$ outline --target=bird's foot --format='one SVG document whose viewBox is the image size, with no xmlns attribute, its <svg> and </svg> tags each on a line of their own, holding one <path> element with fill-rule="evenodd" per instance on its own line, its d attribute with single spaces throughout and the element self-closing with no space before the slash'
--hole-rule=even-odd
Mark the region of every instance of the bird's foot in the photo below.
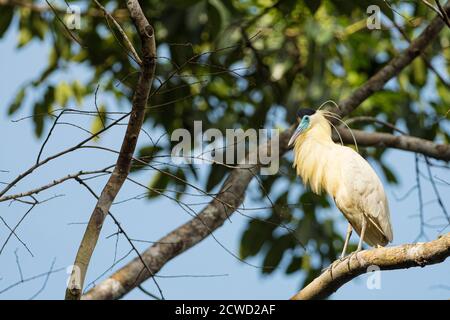
<svg viewBox="0 0 450 320">
<path fill-rule="evenodd" d="M 343 258 L 341 255 L 341 257 L 332 262 L 329 266 L 321 270 L 321 273 L 330 272 L 332 277 L 332 272 L 333 268 L 334 268 L 346 259 L 345 255 Z"/>
<path fill-rule="evenodd" d="M 348 270 L 351 270 L 350 263 L 353 256 L 355 257 L 359 264 L 361 264 L 361 263 L 358 257 L 358 252 L 359 254 L 362 250 L 363 249 L 358 249 L 352 252 L 348 255 L 345 257 L 347 261 L 347 264 Z"/>
<path fill-rule="evenodd" d="M 360 264 L 360 262 L 357 254 L 363 250 L 357 250 L 345 256 L 342 256 L 334 261 L 327 267 L 321 270 L 321 273 L 328 272 L 332 273 L 333 269 L 343 262 L 346 261 L 347 261 L 348 268 L 350 269 L 350 262 L 353 257 L 357 257 L 356 258 Z"/>
<path fill-rule="evenodd" d="M 356 258 L 359 264 L 361 264 L 361 262 L 358 257 L 358 253 L 359 253 L 364 250 L 361 249 L 358 249 L 354 251 L 345 256 L 342 256 L 334 261 L 327 267 L 321 270 L 321 273 L 330 272 L 332 277 L 332 274 L 333 268 L 337 267 L 339 264 L 345 261 L 347 262 L 347 265 L 349 270 L 351 269 L 350 266 L 351 259 L 354 257 Z"/>
</svg>

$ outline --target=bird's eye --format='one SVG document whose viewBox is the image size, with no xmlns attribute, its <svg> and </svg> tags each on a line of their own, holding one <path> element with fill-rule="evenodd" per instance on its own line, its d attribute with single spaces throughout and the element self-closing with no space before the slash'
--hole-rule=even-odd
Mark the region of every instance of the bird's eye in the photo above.
<svg viewBox="0 0 450 320">
<path fill-rule="evenodd" d="M 307 115 L 305 115 L 304 118 L 305 120 L 309 120 L 309 116 Z"/>
</svg>

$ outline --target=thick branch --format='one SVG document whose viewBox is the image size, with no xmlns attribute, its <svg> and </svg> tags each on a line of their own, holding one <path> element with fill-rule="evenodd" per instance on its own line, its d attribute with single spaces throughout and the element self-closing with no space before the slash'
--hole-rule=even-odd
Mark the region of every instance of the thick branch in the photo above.
<svg viewBox="0 0 450 320">
<path fill-rule="evenodd" d="M 230 208 L 225 208 L 223 201 L 235 208 L 243 201 L 246 190 L 255 172 L 251 170 L 240 168 L 232 171 L 222 186 L 221 190 L 230 192 L 222 192 L 219 196 L 221 201 L 215 199 L 208 204 L 196 218 L 176 229 L 163 238 L 156 244 L 147 249 L 142 255 L 146 262 L 155 274 L 170 260 L 201 241 L 222 225 L 233 212 Z M 341 108 L 339 112 L 342 117 L 349 114 L 367 98 L 380 89 L 410 63 L 432 42 L 444 25 L 441 19 L 437 16 L 430 24 L 411 44 L 407 50 L 393 59 L 362 86 L 355 91 L 347 98 L 339 103 Z M 82 299 L 118 299 L 149 278 L 149 273 L 145 271 L 142 264 L 137 258 L 128 264 L 88 292 Z M 282 133 L 280 137 L 280 156 L 286 152 L 289 138 L 293 134 L 294 126 Z M 450 5 L 446 5 L 447 11 Z"/>
<path fill-rule="evenodd" d="M 332 271 L 326 271 L 319 276 L 293 297 L 290 299 L 297 300 L 301 300 L 322 299 L 327 297 L 337 290 L 346 283 L 358 276 L 373 270 L 371 267 L 375 266 L 383 270 L 403 269 L 413 267 L 422 267 L 443 262 L 446 258 L 450 256 L 450 233 L 447 234 L 434 241 L 423 243 L 409 244 L 393 247 L 386 247 L 362 251 L 356 254 L 351 255 L 346 259 L 333 267 Z"/>
<path fill-rule="evenodd" d="M 404 135 L 395 135 L 387 133 L 377 132 L 367 132 L 359 130 L 352 130 L 359 146 L 386 148 L 392 148 L 419 153 L 439 160 L 450 161 L 450 145 L 446 144 L 438 144 L 428 140 L 416 137 Z M 352 144 L 354 143 L 353 138 L 349 130 L 345 128 L 339 128 L 339 132 L 344 143 Z M 335 141 L 339 141 L 339 137 L 337 135 L 332 137 Z"/>
<path fill-rule="evenodd" d="M 141 71 L 136 89 L 133 97 L 131 114 L 120 152 L 113 172 L 104 188 L 92 213 L 78 251 L 68 287 L 66 291 L 66 299 L 79 299 L 81 294 L 87 270 L 92 254 L 94 250 L 106 216 L 114 200 L 119 192 L 129 173 L 131 166 L 132 157 L 135 150 L 138 138 L 145 116 L 145 109 L 148 100 L 151 84 L 153 80 L 155 69 L 156 50 L 153 30 L 143 13 L 137 0 L 128 0 L 127 5 L 132 19 L 140 36 L 142 45 L 142 60 Z"/>
</svg>

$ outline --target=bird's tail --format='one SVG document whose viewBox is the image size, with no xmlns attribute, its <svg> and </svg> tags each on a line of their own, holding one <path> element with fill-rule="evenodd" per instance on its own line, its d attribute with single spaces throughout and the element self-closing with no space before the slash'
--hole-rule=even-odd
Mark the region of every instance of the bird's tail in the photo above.
<svg viewBox="0 0 450 320">
<path fill-rule="evenodd" d="M 388 235 L 369 217 L 368 218 L 368 222 L 366 230 L 364 237 L 364 241 L 368 244 L 373 247 L 381 246 L 385 246 L 390 242 L 392 241 L 392 237 Z"/>
</svg>

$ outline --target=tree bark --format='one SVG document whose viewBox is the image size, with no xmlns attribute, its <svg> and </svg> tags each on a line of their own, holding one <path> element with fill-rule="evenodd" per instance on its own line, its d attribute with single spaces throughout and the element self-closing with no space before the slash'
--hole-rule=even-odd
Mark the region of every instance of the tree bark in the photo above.
<svg viewBox="0 0 450 320">
<path fill-rule="evenodd" d="M 359 146 L 383 148 L 393 148 L 401 150 L 423 154 L 424 155 L 439 160 L 450 161 L 450 145 L 446 144 L 440 144 L 432 142 L 432 141 L 416 137 L 404 135 L 396 135 L 380 132 L 367 132 L 359 130 L 352 130 Z M 338 129 L 344 143 L 353 144 L 354 142 L 353 138 L 349 130 L 345 128 L 340 128 Z M 332 138 L 337 142 L 339 142 L 339 138 L 337 135 Z"/>
<path fill-rule="evenodd" d="M 412 267 L 422 267 L 443 262 L 446 258 L 450 256 L 450 232 L 436 240 L 424 243 L 409 244 L 393 247 L 386 247 L 363 251 L 350 255 L 342 261 L 337 263 L 331 270 L 326 270 L 322 274 L 291 298 L 293 300 L 302 300 L 323 299 L 328 297 L 346 283 L 358 276 L 374 270 L 371 267 L 375 266 L 382 270 L 406 269 Z"/>
<path fill-rule="evenodd" d="M 156 49 L 154 31 L 152 27 L 147 20 L 137 0 L 127 0 L 127 6 L 140 37 L 142 45 L 142 61 L 141 70 L 138 82 L 134 92 L 132 103 L 132 109 L 126 131 L 118 158 L 114 170 L 102 191 L 95 207 L 92 213 L 77 253 L 73 268 L 67 289 L 65 298 L 71 300 L 80 299 L 89 263 L 96 245 L 105 219 L 113 202 L 125 181 L 130 171 L 133 154 L 135 150 L 139 134 L 143 124 L 149 94 L 154 75 L 156 63 Z"/>
</svg>

